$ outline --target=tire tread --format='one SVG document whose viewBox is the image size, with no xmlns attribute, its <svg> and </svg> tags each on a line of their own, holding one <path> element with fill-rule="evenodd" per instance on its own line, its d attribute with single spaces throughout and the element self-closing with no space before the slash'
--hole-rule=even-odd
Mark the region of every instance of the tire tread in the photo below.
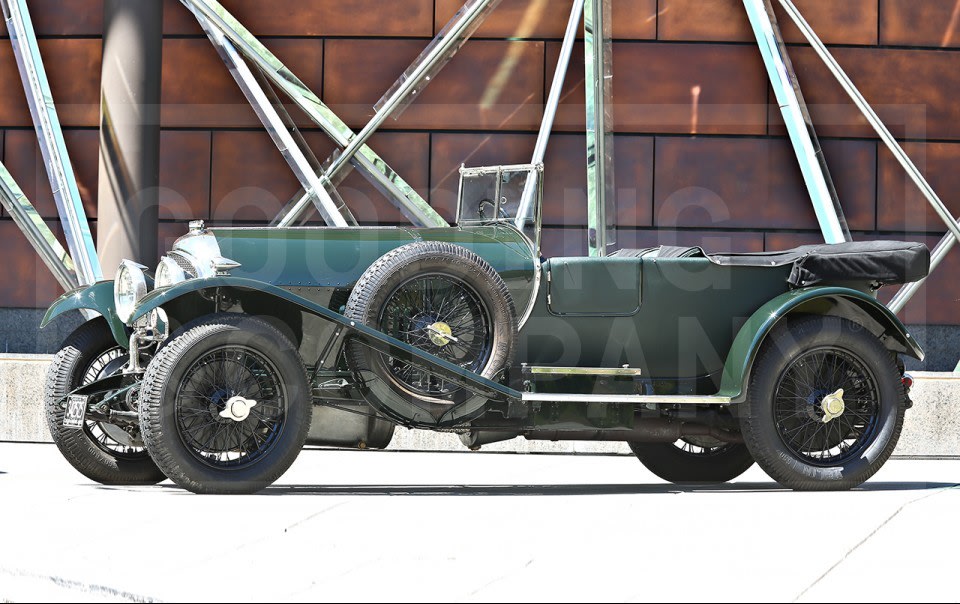
<svg viewBox="0 0 960 604">
<path fill-rule="evenodd" d="M 162 481 L 167 477 L 147 455 L 140 459 L 123 459 L 112 456 L 95 445 L 85 431 L 64 428 L 62 424 L 65 411 L 59 402 L 78 386 L 76 372 L 83 369 L 79 365 L 88 357 L 98 355 L 116 345 L 115 341 L 106 323 L 101 319 L 96 319 L 83 324 L 67 337 L 59 351 L 55 354 L 47 373 L 44 389 L 45 416 L 51 436 L 64 457 L 72 466 L 87 478 L 106 485 L 151 485 Z"/>
<path fill-rule="evenodd" d="M 745 442 L 757 462 L 772 479 L 789 488 L 802 491 L 825 491 L 846 490 L 856 487 L 873 477 L 892 455 L 903 428 L 907 397 L 897 369 L 896 358 L 871 334 L 862 340 L 872 348 L 871 358 L 878 363 L 880 367 L 873 367 L 878 381 L 892 378 L 895 395 L 898 399 L 894 425 L 887 442 L 879 454 L 870 464 L 855 475 L 838 480 L 827 480 L 802 476 L 784 461 L 794 459 L 764 443 L 764 434 L 770 427 L 752 411 L 754 406 L 761 403 L 754 397 L 765 390 L 763 370 L 767 365 L 775 365 L 781 353 L 771 339 L 779 336 L 788 335 L 798 340 L 820 332 L 824 327 L 866 333 L 861 326 L 837 317 L 808 316 L 794 321 L 785 327 L 785 331 L 772 334 L 757 356 L 749 381 L 747 408 L 748 412 L 741 416 L 741 425 Z"/>
<path fill-rule="evenodd" d="M 248 493 L 257 491 L 270 485 L 286 472 L 293 460 L 286 464 L 278 464 L 267 474 L 253 484 L 246 482 L 231 483 L 227 481 L 212 483 L 195 478 L 193 473 L 165 443 L 165 430 L 162 419 L 162 393 L 167 380 L 175 366 L 190 349 L 205 338 L 218 333 L 238 329 L 241 323 L 256 322 L 281 348 L 295 351 L 296 347 L 284 334 L 265 321 L 246 315 L 223 313 L 193 322 L 182 327 L 179 334 L 169 340 L 153 359 L 147 369 L 141 390 L 140 423 L 143 439 L 157 464 L 170 479 L 180 486 L 194 493 L 217 494 Z M 298 442 L 297 451 L 302 447 L 307 436 L 310 422 L 308 412 L 307 419 L 296 438 Z M 307 382 L 306 370 L 300 363 L 304 383 Z M 297 401 L 288 401 L 288 405 L 297 404 Z M 312 413 L 312 402 L 307 402 Z"/>
</svg>

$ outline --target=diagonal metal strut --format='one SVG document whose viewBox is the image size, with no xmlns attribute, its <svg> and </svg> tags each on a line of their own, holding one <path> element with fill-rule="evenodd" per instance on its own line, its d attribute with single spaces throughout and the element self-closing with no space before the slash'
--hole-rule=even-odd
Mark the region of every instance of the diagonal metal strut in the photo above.
<svg viewBox="0 0 960 604">
<path fill-rule="evenodd" d="M 273 103 L 265 90 L 270 84 L 261 81 L 222 32 L 212 27 L 204 15 L 192 9 L 196 18 L 264 126 L 304 189 L 309 193 L 308 200 L 313 201 L 327 225 L 339 227 L 355 225 L 355 220 L 333 187 L 327 188 L 328 181 L 324 182 L 317 174 L 317 161 L 296 128 L 291 128 L 292 120 L 281 105 Z"/>
<path fill-rule="evenodd" d="M 356 134 L 274 55 L 218 2 L 214 0 L 180 0 L 184 5 L 206 17 L 210 24 L 223 33 L 246 58 L 254 65 L 281 91 L 285 94 L 340 147 L 348 146 Z M 429 226 L 449 226 L 413 188 L 388 166 L 386 162 L 368 146 L 364 144 L 360 148 L 352 163 L 406 215 L 422 222 L 430 222 Z"/>
<path fill-rule="evenodd" d="M 960 221 L 955 218 L 905 151 L 860 92 L 791 0 L 778 0 L 786 12 L 836 79 L 876 132 L 948 228 L 948 234 L 934 250 L 931 260 L 931 271 L 937 267 L 956 242 L 960 239 Z M 903 286 L 888 307 L 895 312 L 899 312 L 919 289 L 926 280 Z"/>
<path fill-rule="evenodd" d="M 82 203 L 72 165 L 66 147 L 61 126 L 40 53 L 36 35 L 25 0 L 0 0 L 15 55 L 53 194 L 63 226 L 68 247 L 76 266 L 76 276 L 81 284 L 90 284 L 102 278 L 102 272 L 90 229 Z"/>
<path fill-rule="evenodd" d="M 832 178 L 784 41 L 771 0 L 742 0 L 751 24 L 774 91 L 825 241 L 832 244 L 852 240 Z"/>
<path fill-rule="evenodd" d="M 5 166 L 0 162 L 0 204 L 7 211 L 60 284 L 67 292 L 79 286 L 73 261 L 23 192 Z"/>
</svg>

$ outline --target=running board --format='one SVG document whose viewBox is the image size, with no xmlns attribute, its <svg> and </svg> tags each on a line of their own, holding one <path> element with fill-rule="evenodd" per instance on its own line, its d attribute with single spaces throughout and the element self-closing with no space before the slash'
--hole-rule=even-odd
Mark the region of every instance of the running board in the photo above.
<svg viewBox="0 0 960 604">
<path fill-rule="evenodd" d="M 569 367 L 533 366 L 524 366 L 523 371 L 532 375 L 573 376 L 602 376 L 625 377 L 640 377 L 642 374 L 642 370 L 638 368 L 623 367 L 619 368 Z"/>
<path fill-rule="evenodd" d="M 624 404 L 670 404 L 693 405 L 727 405 L 732 403 L 732 397 L 700 395 L 631 395 L 609 394 L 581 394 L 559 393 L 523 393 L 522 402 L 538 402 L 553 403 L 564 402 L 587 403 Z"/>
</svg>

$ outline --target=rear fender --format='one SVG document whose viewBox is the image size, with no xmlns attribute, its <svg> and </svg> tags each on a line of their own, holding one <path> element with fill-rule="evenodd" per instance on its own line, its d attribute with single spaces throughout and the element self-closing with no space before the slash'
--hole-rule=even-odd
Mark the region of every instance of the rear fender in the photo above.
<svg viewBox="0 0 960 604">
<path fill-rule="evenodd" d="M 863 326 L 880 339 L 890 351 L 923 360 L 924 352 L 896 315 L 870 295 L 856 290 L 838 287 L 823 287 L 794 290 L 771 300 L 757 311 L 741 329 L 736 337 L 726 360 L 719 395 L 729 397 L 735 402 L 741 402 L 745 397 L 747 384 L 753 364 L 761 347 L 769 334 L 788 316 L 797 314 L 837 316 L 847 319 Z"/>
</svg>

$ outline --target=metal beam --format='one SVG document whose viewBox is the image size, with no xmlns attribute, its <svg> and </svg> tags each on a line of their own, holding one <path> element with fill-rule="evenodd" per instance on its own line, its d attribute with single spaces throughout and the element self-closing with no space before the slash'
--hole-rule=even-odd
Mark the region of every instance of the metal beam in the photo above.
<svg viewBox="0 0 960 604">
<path fill-rule="evenodd" d="M 433 79 L 449 62 L 482 24 L 492 11 L 500 4 L 502 0 L 468 0 L 464 4 L 374 106 L 375 112 L 379 113 L 390 105 L 394 106 L 388 115 L 396 119 L 412 103 Z M 396 102 L 397 92 L 407 85 L 412 79 L 414 86 Z"/>
<path fill-rule="evenodd" d="M 374 107 L 375 115 L 345 148 L 334 153 L 326 163 L 323 180 L 329 186 L 345 175 L 345 169 L 369 139 L 384 122 L 391 117 L 396 118 L 426 87 L 429 83 L 453 57 L 501 0 L 469 0 L 455 15 L 385 94 Z M 297 220 L 308 206 L 302 196 L 284 211 L 284 217 L 276 222 L 277 226 L 288 226 Z M 430 214 L 425 219 L 418 217 L 412 221 L 419 226 L 440 226 L 437 219 L 443 220 L 430 207 Z"/>
<path fill-rule="evenodd" d="M 275 144 L 307 193 L 306 203 L 316 200 L 316 207 L 328 226 L 344 227 L 357 224 L 341 199 L 335 201 L 327 186 L 329 182 L 319 178 L 316 168 L 317 162 L 302 138 L 297 140 L 289 128 L 290 120 L 280 114 L 253 72 L 231 43 L 222 32 L 212 27 L 204 15 L 194 10 L 194 15 L 198 21 Z"/>
<path fill-rule="evenodd" d="M 927 281 L 927 277 L 917 282 L 906 284 L 900 289 L 887 306 L 895 313 L 899 313 Z M 931 253 L 931 258 L 930 271 L 931 273 L 940 265 L 947 255 L 954 247 L 958 240 L 952 233 L 947 233 L 934 248 Z"/>
<path fill-rule="evenodd" d="M 158 259 L 159 217 L 160 122 L 163 3 L 138 0 L 106 0 L 103 7 L 104 33 L 101 85 L 100 140 L 98 198 L 98 251 L 109 276 L 127 258 L 154 267 Z"/>
<path fill-rule="evenodd" d="M 823 235 L 826 243 L 834 244 L 852 240 L 835 187 L 784 41 L 770 0 L 742 0 L 750 21 L 774 91 Z"/>
<path fill-rule="evenodd" d="M 584 14 L 586 114 L 587 167 L 588 235 L 588 248 L 591 256 L 605 256 L 616 241 L 616 203 L 614 177 L 614 152 L 612 100 L 612 11 L 611 0 L 586 0 Z"/>
<path fill-rule="evenodd" d="M 960 239 L 960 221 L 955 219 L 929 183 L 870 105 L 856 87 L 791 0 L 779 0 L 786 12 L 867 120 L 933 208 L 949 230 L 948 237 L 951 241 L 944 240 L 935 248 L 931 266 L 937 266 L 956 241 Z M 890 307 L 894 312 L 899 312 L 920 287 L 919 283 L 905 286 Z"/>
<path fill-rule="evenodd" d="M 532 158 L 531 164 L 538 165 L 543 163 L 553 128 L 557 109 L 561 98 L 563 86 L 568 70 L 580 22 L 584 12 L 584 0 L 574 0 L 564 37 L 550 91 L 544 109 L 544 114 Z M 521 230 L 525 229 L 526 224 L 532 217 L 537 197 L 536 193 L 540 179 L 534 178 L 528 178 L 523 192 L 515 221 L 516 227 Z"/>
<path fill-rule="evenodd" d="M 4 165 L 0 162 L 0 203 L 13 219 L 43 261 L 63 288 L 68 291 L 77 287 L 78 282 L 73 262 L 69 255 L 29 201 Z"/>
<path fill-rule="evenodd" d="M 201 13 L 235 45 L 236 49 L 261 70 L 267 78 L 295 104 L 340 147 L 346 147 L 355 136 L 352 130 L 274 55 L 265 47 L 216 0 L 180 0 L 184 5 Z M 388 194 L 388 199 L 407 215 L 433 220 L 432 226 L 448 226 L 420 195 L 387 165 L 385 161 L 368 146 L 362 145 L 353 163 L 377 188 Z"/>
<path fill-rule="evenodd" d="M 81 200 L 74 172 L 64 141 L 61 125 L 53 100 L 29 11 L 25 0 L 0 0 L 33 121 L 46 169 L 65 234 L 68 248 L 76 265 L 78 281 L 83 284 L 93 283 L 103 277 L 95 246 Z"/>
<path fill-rule="evenodd" d="M 466 32 L 473 31 L 481 22 L 480 17 L 484 16 L 501 0 L 470 0 L 464 8 L 434 41 L 424 54 L 420 56 L 397 83 L 391 93 L 382 99 L 374 116 L 365 126 L 333 160 L 325 175 L 328 179 L 334 177 L 361 148 L 384 122 L 397 110 L 408 103 L 419 91 L 424 80 L 436 73 L 436 67 L 446 64 L 469 36 Z"/>
<path fill-rule="evenodd" d="M 313 173 L 319 177 L 323 172 L 323 168 L 267 78 L 259 69 L 254 68 L 252 72 L 254 77 L 269 100 L 270 104 L 280 117 L 297 145 L 308 159 Z M 334 200 L 335 204 L 340 204 L 340 210 L 346 220 L 353 226 L 357 224 L 356 219 L 337 189 L 340 183 L 339 179 L 334 181 L 327 186 L 326 191 Z M 301 186 L 297 193 L 285 203 L 278 217 L 274 218 L 270 226 L 274 226 L 283 218 L 286 208 L 292 207 L 299 199 L 305 199 L 308 203 L 319 204 L 319 196 Z M 305 222 L 310 218 L 304 217 L 301 221 Z M 385 196 L 390 198 L 389 194 L 385 192 Z"/>
</svg>

